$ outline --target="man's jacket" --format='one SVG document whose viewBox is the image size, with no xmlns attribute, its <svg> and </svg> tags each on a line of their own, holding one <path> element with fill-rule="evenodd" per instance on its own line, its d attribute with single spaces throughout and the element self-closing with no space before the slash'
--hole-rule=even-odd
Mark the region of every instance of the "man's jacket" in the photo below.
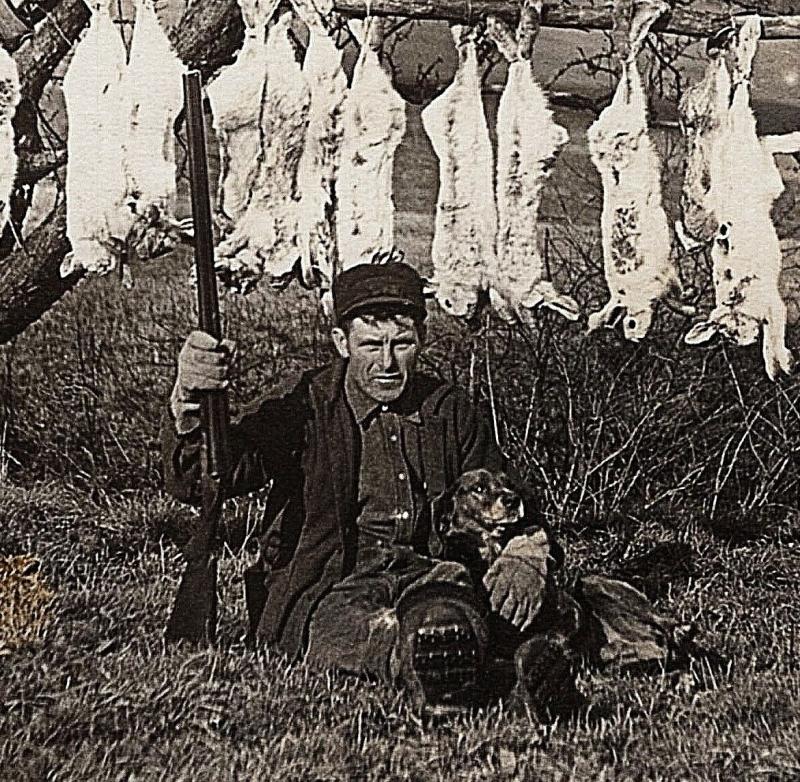
<svg viewBox="0 0 800 782">
<path fill-rule="evenodd" d="M 310 615 L 321 598 L 339 581 L 352 572 L 355 563 L 358 478 L 360 461 L 360 433 L 344 393 L 345 362 L 338 360 L 330 366 L 305 374 L 297 386 L 283 397 L 263 399 L 250 407 L 230 426 L 227 496 L 242 495 L 271 485 L 260 539 L 267 591 L 258 626 L 258 636 L 294 658 L 302 652 Z M 423 431 L 422 462 L 426 493 L 433 506 L 462 472 L 480 467 L 502 469 L 502 460 L 486 421 L 453 386 L 432 377 L 417 375 L 403 398 L 419 408 Z M 174 497 L 187 502 L 200 502 L 200 434 L 198 428 L 188 435 L 178 435 L 168 415 L 161 426 L 166 488 Z M 435 525 L 440 513 L 433 507 L 430 517 Z M 431 532 L 433 542 L 437 537 L 435 527 Z"/>
</svg>

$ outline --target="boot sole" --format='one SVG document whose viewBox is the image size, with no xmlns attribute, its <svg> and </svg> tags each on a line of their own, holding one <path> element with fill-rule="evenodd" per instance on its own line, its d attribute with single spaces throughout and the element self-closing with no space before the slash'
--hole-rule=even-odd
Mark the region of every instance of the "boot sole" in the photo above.
<svg viewBox="0 0 800 782">
<path fill-rule="evenodd" d="M 575 685 L 573 666 L 564 649 L 557 643 L 550 640 L 545 640 L 533 647 L 535 651 L 533 665 L 517 656 L 515 662 L 517 681 L 512 694 L 512 702 L 526 706 L 541 719 L 550 720 L 556 715 L 573 711 L 579 702 L 585 701 Z"/>
<path fill-rule="evenodd" d="M 412 641 L 412 664 L 424 694 L 424 705 L 429 712 L 440 714 L 462 711 L 474 705 L 480 670 L 478 641 L 474 633 L 467 627 L 456 625 L 440 626 L 426 626 L 417 630 Z"/>
</svg>

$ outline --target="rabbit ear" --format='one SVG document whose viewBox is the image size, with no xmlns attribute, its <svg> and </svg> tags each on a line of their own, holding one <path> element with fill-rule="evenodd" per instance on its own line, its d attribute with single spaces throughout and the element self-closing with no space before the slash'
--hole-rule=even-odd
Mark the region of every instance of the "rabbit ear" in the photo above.
<svg viewBox="0 0 800 782">
<path fill-rule="evenodd" d="M 785 342 L 785 310 L 784 313 L 779 312 L 773 315 L 774 320 L 768 318 L 763 328 L 762 352 L 768 377 L 774 382 L 781 373 L 790 374 L 795 368 L 796 362 Z"/>
<path fill-rule="evenodd" d="M 558 313 L 567 319 L 573 321 L 577 320 L 580 316 L 580 311 L 578 305 L 571 297 L 564 295 L 558 295 L 553 298 L 545 298 L 542 303 L 543 306 L 552 310 Z"/>
<path fill-rule="evenodd" d="M 602 327 L 615 328 L 626 313 L 625 307 L 618 301 L 611 299 L 602 309 L 589 315 L 587 323 L 587 331 L 592 332 Z"/>
<path fill-rule="evenodd" d="M 772 154 L 794 154 L 800 151 L 800 131 L 796 131 L 790 133 L 778 135 L 769 135 L 761 138 L 762 145 L 766 150 Z"/>
<path fill-rule="evenodd" d="M 708 321 L 703 321 L 694 325 L 684 337 L 684 343 L 691 345 L 695 345 L 702 344 L 710 340 L 719 333 L 720 329 L 719 324 Z"/>
<path fill-rule="evenodd" d="M 76 261 L 74 252 L 69 252 L 62 261 L 59 268 L 59 273 L 62 278 L 66 278 L 75 272 L 80 268 L 80 264 Z"/>
<path fill-rule="evenodd" d="M 364 25 L 364 20 L 351 18 L 347 22 L 348 27 L 359 45 L 363 45 L 365 36 Z"/>
</svg>

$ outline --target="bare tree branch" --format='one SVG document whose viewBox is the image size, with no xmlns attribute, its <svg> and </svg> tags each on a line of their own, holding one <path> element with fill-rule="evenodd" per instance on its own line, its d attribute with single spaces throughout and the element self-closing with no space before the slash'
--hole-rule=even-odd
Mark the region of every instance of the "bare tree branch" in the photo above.
<svg viewBox="0 0 800 782">
<path fill-rule="evenodd" d="M 32 185 L 49 175 L 53 173 L 66 164 L 66 150 L 62 149 L 57 152 L 21 153 L 19 160 L 19 171 L 16 182 L 17 186 L 22 185 Z"/>
<path fill-rule="evenodd" d="M 62 0 L 40 23 L 32 36 L 22 43 L 13 56 L 17 64 L 20 78 L 21 90 L 26 99 L 37 102 L 54 71 L 90 20 L 90 10 L 83 0 Z"/>
</svg>

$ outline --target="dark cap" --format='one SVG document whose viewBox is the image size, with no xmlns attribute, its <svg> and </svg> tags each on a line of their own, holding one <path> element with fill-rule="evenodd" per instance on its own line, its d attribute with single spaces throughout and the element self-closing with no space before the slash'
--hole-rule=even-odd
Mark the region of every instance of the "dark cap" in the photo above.
<svg viewBox="0 0 800 782">
<path fill-rule="evenodd" d="M 412 266 L 400 262 L 379 264 L 359 264 L 344 271 L 334 278 L 333 289 L 334 310 L 337 323 L 359 311 L 379 307 L 396 307 L 400 310 L 409 310 L 415 317 L 426 318 L 426 308 L 422 279 Z"/>
</svg>

